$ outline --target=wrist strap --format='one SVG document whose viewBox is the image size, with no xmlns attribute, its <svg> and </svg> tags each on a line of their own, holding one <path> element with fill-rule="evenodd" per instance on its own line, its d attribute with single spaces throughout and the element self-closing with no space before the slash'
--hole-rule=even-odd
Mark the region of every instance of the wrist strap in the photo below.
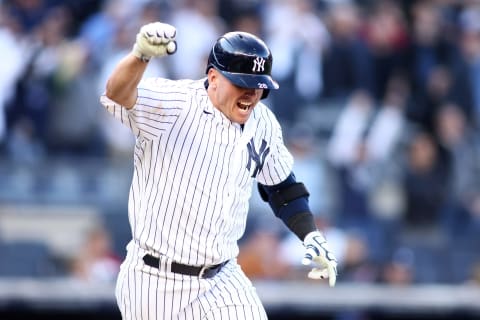
<svg viewBox="0 0 480 320">
<path fill-rule="evenodd" d="M 143 55 L 139 57 L 138 57 L 142 62 L 147 63 L 150 61 L 150 57 L 148 57 Z"/>
</svg>

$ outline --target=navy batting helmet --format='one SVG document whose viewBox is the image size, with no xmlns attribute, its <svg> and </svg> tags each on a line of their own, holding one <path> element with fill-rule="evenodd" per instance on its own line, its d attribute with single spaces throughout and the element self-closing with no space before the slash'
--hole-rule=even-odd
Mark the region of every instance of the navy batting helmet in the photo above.
<svg viewBox="0 0 480 320">
<path fill-rule="evenodd" d="M 219 71 L 234 84 L 240 87 L 246 88 L 265 89 L 263 94 L 262 99 L 268 95 L 270 89 L 278 89 L 279 85 L 271 76 L 272 63 L 273 59 L 270 50 L 262 40 L 255 36 L 249 33 L 236 31 L 227 33 L 218 39 L 211 50 L 208 60 L 207 71 L 212 67 Z"/>
</svg>

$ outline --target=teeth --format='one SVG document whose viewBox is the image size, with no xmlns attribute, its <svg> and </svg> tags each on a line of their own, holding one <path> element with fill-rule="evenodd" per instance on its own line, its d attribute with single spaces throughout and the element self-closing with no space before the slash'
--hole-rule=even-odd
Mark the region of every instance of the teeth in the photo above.
<svg viewBox="0 0 480 320">
<path fill-rule="evenodd" d="M 250 106 L 250 105 L 247 101 L 246 103 L 244 102 L 240 102 L 238 103 L 240 108 L 243 110 L 247 110 Z"/>
</svg>

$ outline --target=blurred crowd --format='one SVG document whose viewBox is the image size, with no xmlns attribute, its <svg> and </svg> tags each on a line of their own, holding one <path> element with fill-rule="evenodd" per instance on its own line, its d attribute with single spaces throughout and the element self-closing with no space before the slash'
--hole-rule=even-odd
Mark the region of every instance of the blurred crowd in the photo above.
<svg viewBox="0 0 480 320">
<path fill-rule="evenodd" d="M 120 58 L 131 50 L 135 35 L 143 24 L 159 20 L 177 27 L 178 52 L 174 55 L 150 61 L 146 76 L 195 79 L 205 76 L 205 63 L 212 45 L 218 36 L 229 30 L 243 30 L 259 35 L 270 47 L 274 56 L 273 75 L 282 89 L 271 93 L 266 102 L 275 112 L 283 126 L 285 140 L 295 158 L 294 173 L 309 187 L 311 206 L 340 263 L 338 282 L 388 283 L 401 285 L 415 283 L 480 283 L 480 2 L 473 0 L 363 0 L 158 0 L 95 0 L 73 1 L 51 0 L 2 0 L 0 6 L 0 159 L 18 165 L 33 166 L 56 159 L 130 159 L 134 141 L 132 135 L 105 112 L 98 101 L 107 77 Z M 273 216 L 266 205 L 254 194 L 248 227 L 241 243 L 240 263 L 251 277 L 271 279 L 306 278 L 300 263 L 302 251 L 300 242 L 289 234 L 281 224 L 272 223 Z M 75 260 L 71 271 L 86 278 L 86 267 Z"/>
</svg>

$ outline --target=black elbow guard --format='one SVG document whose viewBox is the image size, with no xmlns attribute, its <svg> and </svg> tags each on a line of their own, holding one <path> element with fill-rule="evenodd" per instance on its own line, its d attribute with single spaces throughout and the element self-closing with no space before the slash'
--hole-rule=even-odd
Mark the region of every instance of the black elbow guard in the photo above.
<svg viewBox="0 0 480 320">
<path fill-rule="evenodd" d="M 299 182 L 295 182 L 286 186 L 277 188 L 272 190 L 265 186 L 258 184 L 258 189 L 261 197 L 264 201 L 269 203 L 276 215 L 282 207 L 286 206 L 291 202 L 295 200 L 303 197 L 308 198 L 309 194 L 304 184 Z"/>
</svg>

